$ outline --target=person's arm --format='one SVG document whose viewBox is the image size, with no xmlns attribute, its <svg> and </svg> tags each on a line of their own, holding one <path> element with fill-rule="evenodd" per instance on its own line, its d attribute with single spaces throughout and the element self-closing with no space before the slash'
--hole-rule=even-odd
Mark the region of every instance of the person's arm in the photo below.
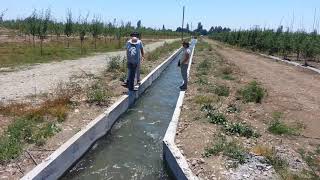
<svg viewBox="0 0 320 180">
<path fill-rule="evenodd" d="M 142 56 L 141 60 L 143 61 L 145 57 L 144 58 L 145 52 L 144 54 L 144 49 L 142 41 L 141 42 L 141 56 Z"/>
</svg>

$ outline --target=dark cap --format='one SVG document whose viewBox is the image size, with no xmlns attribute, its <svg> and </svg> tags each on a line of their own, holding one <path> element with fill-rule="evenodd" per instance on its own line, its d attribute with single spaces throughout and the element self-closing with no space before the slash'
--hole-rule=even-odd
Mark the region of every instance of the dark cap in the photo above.
<svg viewBox="0 0 320 180">
<path fill-rule="evenodd" d="M 133 32 L 129 35 L 132 37 L 139 37 L 140 34 L 137 32 Z"/>
<path fill-rule="evenodd" d="M 181 44 L 184 45 L 186 45 L 188 48 L 190 45 L 190 43 L 185 41 Z"/>
</svg>

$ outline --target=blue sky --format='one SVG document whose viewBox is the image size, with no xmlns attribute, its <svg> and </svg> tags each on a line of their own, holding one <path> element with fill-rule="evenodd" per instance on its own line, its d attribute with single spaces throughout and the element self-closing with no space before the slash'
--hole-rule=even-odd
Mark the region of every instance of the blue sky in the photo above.
<svg viewBox="0 0 320 180">
<path fill-rule="evenodd" d="M 295 28 L 303 27 L 307 30 L 312 29 L 314 18 L 315 9 L 317 9 L 317 19 L 320 19 L 320 0 L 138 0 L 134 1 L 126 0 L 1 0 L 1 4 L 0 11 L 6 8 L 9 8 L 4 18 L 26 17 L 31 14 L 33 9 L 45 9 L 50 7 L 54 16 L 60 20 L 64 20 L 67 7 L 71 9 L 76 17 L 81 13 L 85 14 L 89 11 L 92 16 L 95 14 L 100 15 L 106 21 L 113 21 L 114 18 L 125 21 L 130 21 L 134 24 L 141 18 L 142 24 L 149 27 L 161 27 L 164 23 L 166 27 L 174 29 L 181 24 L 182 6 L 186 5 L 186 21 L 195 27 L 200 20 L 206 29 L 213 25 L 220 25 L 235 28 L 249 28 L 255 25 L 259 25 L 262 27 L 276 27 L 281 23 L 285 26 L 290 26 L 293 16 L 295 17 Z"/>
</svg>

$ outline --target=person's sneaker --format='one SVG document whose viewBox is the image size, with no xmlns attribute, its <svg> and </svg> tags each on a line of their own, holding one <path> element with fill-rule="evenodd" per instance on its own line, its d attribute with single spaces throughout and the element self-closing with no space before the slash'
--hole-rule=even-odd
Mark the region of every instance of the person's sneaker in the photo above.
<svg viewBox="0 0 320 180">
<path fill-rule="evenodd" d="M 182 86 L 180 86 L 180 90 L 183 91 L 187 90 L 187 88 Z"/>
<path fill-rule="evenodd" d="M 126 82 L 125 82 L 121 85 L 126 88 L 128 87 L 128 86 Z"/>
</svg>

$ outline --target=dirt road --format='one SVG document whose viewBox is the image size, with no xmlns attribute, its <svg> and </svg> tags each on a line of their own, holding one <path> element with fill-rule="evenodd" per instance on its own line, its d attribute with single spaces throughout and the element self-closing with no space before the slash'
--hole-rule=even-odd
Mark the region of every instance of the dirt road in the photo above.
<svg viewBox="0 0 320 180">
<path fill-rule="evenodd" d="M 307 70 L 292 66 L 253 54 L 229 48 L 222 46 L 218 46 L 217 51 L 226 59 L 234 63 L 243 71 L 248 75 L 260 82 L 268 90 L 268 97 L 265 102 L 265 111 L 271 113 L 276 111 L 284 113 L 286 122 L 292 122 L 299 121 L 306 125 L 306 128 L 303 133 L 306 136 L 314 138 L 320 138 L 319 128 L 320 130 L 320 75 Z M 210 41 L 212 43 L 217 44 L 219 43 Z"/>
<path fill-rule="evenodd" d="M 76 60 L 67 60 L 60 62 L 56 62 L 31 66 L 18 71 L 10 72 L 0 72 L 0 102 L 7 102 L 11 100 L 21 100 L 28 96 L 44 93 L 50 93 L 55 87 L 56 89 L 58 83 L 68 82 L 71 77 L 80 75 L 84 73 L 89 74 L 97 74 L 104 70 L 110 58 L 116 56 L 125 56 L 125 51 L 119 51 L 115 52 L 102 53 L 94 56 L 83 58 Z M 171 42 L 175 40 L 166 40 L 164 41 L 158 42 L 147 45 L 145 47 L 146 52 L 151 51 L 164 44 L 164 42 Z"/>
</svg>

